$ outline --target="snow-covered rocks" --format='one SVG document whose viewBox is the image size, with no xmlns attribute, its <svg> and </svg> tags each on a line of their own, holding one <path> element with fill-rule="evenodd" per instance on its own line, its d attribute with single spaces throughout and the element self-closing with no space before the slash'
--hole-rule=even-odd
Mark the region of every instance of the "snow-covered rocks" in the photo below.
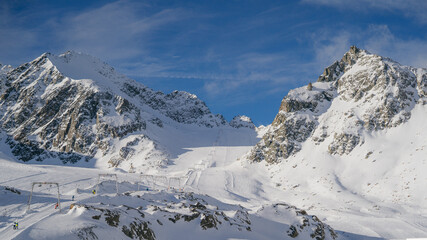
<svg viewBox="0 0 427 240">
<path fill-rule="evenodd" d="M 13 68 L 13 67 L 9 65 L 4 65 L 0 64 L 0 76 L 5 75 L 14 69 Z"/>
<path fill-rule="evenodd" d="M 169 94 L 157 92 L 118 73 L 110 66 L 96 58 L 85 54 L 69 51 L 58 56 L 46 53 L 31 62 L 22 65 L 14 69 L 6 66 L 1 66 L 0 77 L 0 124 L 9 137 L 6 142 L 12 149 L 12 153 L 19 159 L 23 161 L 51 159 L 60 159 L 64 163 L 73 163 L 83 160 L 89 161 L 95 157 L 111 156 L 110 166 L 120 166 L 122 162 L 131 159 L 134 154 L 128 154 L 124 157 L 123 147 L 118 148 L 113 144 L 124 145 L 117 143 L 131 135 L 144 140 L 139 147 L 133 147 L 135 152 L 150 149 L 151 153 L 146 151 L 145 160 L 156 155 L 156 161 L 160 163 L 167 158 L 168 152 L 150 137 L 150 128 L 162 127 L 166 124 L 175 126 L 190 125 L 209 128 L 228 125 L 221 115 L 213 115 L 205 103 L 192 94 L 180 91 L 175 91 Z"/>
<path fill-rule="evenodd" d="M 425 104 L 426 100 L 425 92 L 427 79 L 426 70 L 403 66 L 398 63 L 386 58 L 378 56 L 352 46 L 342 59 L 327 67 L 316 83 L 312 84 L 310 89 L 303 87 L 290 91 L 288 95 L 284 97 L 279 112 L 274 120 L 270 129 L 249 155 L 250 161 L 260 161 L 265 160 L 270 163 L 279 162 L 300 151 L 302 143 L 309 140 L 315 141 L 319 144 L 325 141 L 329 143 L 329 154 L 348 154 L 358 145 L 364 143 L 363 133 L 377 131 L 398 126 L 411 117 L 411 111 L 416 104 Z"/>
<path fill-rule="evenodd" d="M 244 127 L 252 129 L 255 129 L 255 126 L 250 118 L 246 116 L 242 115 L 237 115 L 239 116 L 236 116 L 231 120 L 229 124 L 233 127 L 236 128 L 240 128 Z"/>
<path fill-rule="evenodd" d="M 142 192 L 129 192 L 112 198 L 105 196 L 92 197 L 73 204 L 67 214 L 48 218 L 36 223 L 27 234 L 34 236 L 52 221 L 64 223 L 77 223 L 75 224 L 61 224 L 61 232 L 56 232 L 54 237 L 69 237 L 73 236 L 90 239 L 119 239 L 123 238 L 140 239 L 213 239 L 235 238 L 256 239 L 336 239 L 340 238 L 332 228 L 319 220 L 316 216 L 308 215 L 305 211 L 283 203 L 263 205 L 258 211 L 252 213 L 247 209 L 238 205 L 227 204 L 208 196 L 191 193 Z M 49 238 L 52 232 L 44 230 L 43 235 Z M 269 231 L 277 227 L 280 231 Z"/>
<path fill-rule="evenodd" d="M 419 222 L 427 222 L 423 216 L 426 208 L 426 194 L 420 189 L 426 187 L 426 179 L 422 173 L 427 171 L 427 163 L 425 159 L 427 152 L 427 141 L 425 137 L 427 113 L 425 87 L 427 77 L 426 70 L 403 66 L 389 59 L 352 47 L 342 60 L 329 66 L 309 90 L 306 86 L 292 90 L 284 98 L 279 112 L 263 138 L 245 157 L 256 167 L 267 167 L 276 186 L 287 195 L 287 201 L 300 207 L 311 206 L 307 208 L 326 219 L 335 210 L 342 216 L 349 212 L 351 218 L 357 216 L 359 212 L 402 220 L 398 227 L 407 224 L 412 230 L 401 233 L 390 228 L 388 224 L 377 224 L 375 232 L 372 236 L 388 238 L 405 238 L 409 235 L 424 237 L 424 227 L 417 228 Z M 341 228 L 341 222 L 351 222 L 345 217 L 328 222 L 335 228 L 356 233 L 365 231 L 351 224 Z M 372 222 L 363 217 L 352 222 Z M 397 214 L 387 214 L 393 211 Z"/>
<path fill-rule="evenodd" d="M 288 95 L 283 99 L 278 113 L 269 129 L 262 139 L 251 152 L 249 158 L 253 161 L 260 161 L 265 160 L 270 163 L 277 162 L 288 157 L 301 149 L 301 143 L 305 141 L 312 133 L 316 127 L 317 123 L 316 118 L 328 108 L 335 93 L 332 85 L 328 83 L 314 83 L 311 91 L 304 87 L 298 88 L 290 91 Z"/>
</svg>

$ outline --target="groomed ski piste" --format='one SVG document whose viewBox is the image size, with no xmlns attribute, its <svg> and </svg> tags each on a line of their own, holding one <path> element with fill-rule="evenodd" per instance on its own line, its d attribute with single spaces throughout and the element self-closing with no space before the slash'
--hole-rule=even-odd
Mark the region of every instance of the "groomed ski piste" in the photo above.
<svg viewBox="0 0 427 240">
<path fill-rule="evenodd" d="M 288 229 L 293 224 L 303 224 L 304 220 L 297 217 L 316 215 L 321 221 L 334 229 L 338 239 L 402 239 L 426 236 L 427 225 L 425 208 L 375 200 L 371 198 L 362 196 L 343 186 L 339 195 L 327 189 L 316 189 L 304 186 L 286 191 L 271 178 L 271 172 L 280 169 L 281 165 L 251 164 L 239 158 L 249 151 L 262 135 L 262 130 L 223 128 L 201 128 L 190 126 L 186 129 L 167 129 L 158 133 L 158 137 L 166 137 L 167 133 L 182 141 L 172 141 L 176 150 L 176 157 L 169 160 L 168 165 L 145 173 L 129 173 L 121 169 L 112 169 L 97 167 L 83 167 L 78 165 L 58 165 L 34 162 L 24 164 L 10 158 L 7 148 L 3 148 L 0 163 L 0 239 L 122 239 L 134 236 L 140 230 L 148 240 L 154 234 L 156 239 L 294 239 Z M 35 186 L 30 211 L 27 203 L 33 182 L 58 182 L 60 186 L 61 210 L 54 208 L 57 201 L 55 187 L 47 185 Z M 418 128 L 410 128 L 415 133 L 427 129 L 420 119 L 424 112 L 420 109 L 407 124 L 419 123 Z M 149 219 L 149 226 L 142 223 L 136 224 L 132 214 Z M 203 223 L 208 217 L 216 215 L 222 224 L 212 226 L 212 222 Z M 402 136 L 405 125 L 390 132 L 391 136 Z M 98 177 L 105 173 L 116 174 L 118 181 L 118 196 L 116 192 L 115 177 Z M 298 239 L 311 239 L 310 235 L 299 229 Z M 12 230 L 13 222 L 19 222 L 19 230 Z M 296 210 L 294 215 L 289 211 L 294 206 L 306 211 Z M 299 173 L 301 181 L 309 176 Z M 203 211 L 219 211 L 212 215 Z M 331 233 L 326 232 L 327 239 L 331 238 Z M 96 195 L 91 192 L 98 188 Z"/>
</svg>

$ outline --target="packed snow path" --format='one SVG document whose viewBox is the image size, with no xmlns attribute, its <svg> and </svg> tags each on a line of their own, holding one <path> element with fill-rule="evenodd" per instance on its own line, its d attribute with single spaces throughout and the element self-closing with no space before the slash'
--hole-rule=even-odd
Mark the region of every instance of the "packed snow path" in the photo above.
<svg viewBox="0 0 427 240">
<path fill-rule="evenodd" d="M 194 149 L 184 154 L 173 160 L 173 164 L 158 174 L 168 175 L 187 175 L 188 177 L 184 187 L 187 191 L 194 191 L 200 193 L 208 194 L 225 199 L 231 203 L 234 203 L 243 200 L 247 201 L 247 198 L 235 193 L 241 191 L 244 196 L 248 193 L 245 187 L 236 187 L 234 182 L 236 177 L 233 175 L 241 169 L 241 162 L 237 159 L 250 150 L 253 145 L 259 140 L 255 132 L 249 129 L 245 130 L 227 129 L 218 129 L 213 137 L 212 145 L 211 146 Z M 243 176 L 240 180 L 245 178 L 252 182 L 245 183 L 248 186 L 256 186 L 261 189 L 260 181 L 253 178 L 247 178 Z M 187 169 L 187 173 L 183 174 L 182 169 Z M 262 203 L 257 200 L 256 205 Z M 255 193 L 261 192 L 259 188 Z M 248 190 L 253 192 L 253 189 Z"/>
<path fill-rule="evenodd" d="M 12 224 L 8 224 L 9 226 L 4 229 L 4 230 L 0 232 L 0 236 L 7 236 L 11 238 L 14 238 L 23 232 L 28 231 L 31 227 L 31 226 L 40 221 L 54 214 L 60 214 L 59 210 L 54 208 L 54 204 L 50 203 L 37 203 L 39 204 L 34 204 L 33 209 L 37 210 L 31 210 L 22 214 L 22 216 L 19 216 L 12 220 L 12 222 L 18 222 L 18 230 L 14 230 L 12 227 Z M 68 206 L 69 208 L 69 203 Z M 24 207 L 25 209 L 25 204 Z M 18 239 L 20 238 L 15 238 Z"/>
</svg>

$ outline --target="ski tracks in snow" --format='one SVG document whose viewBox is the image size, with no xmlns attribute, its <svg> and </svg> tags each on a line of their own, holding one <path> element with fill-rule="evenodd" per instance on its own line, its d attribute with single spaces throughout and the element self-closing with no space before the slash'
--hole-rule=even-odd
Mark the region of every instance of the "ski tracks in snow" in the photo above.
<svg viewBox="0 0 427 240">
<path fill-rule="evenodd" d="M 213 144 L 212 145 L 211 149 L 205 159 L 203 159 L 200 163 L 196 163 L 193 168 L 189 169 L 186 175 L 188 176 L 187 180 L 184 185 L 184 188 L 188 187 L 192 188 L 196 190 L 199 190 L 199 183 L 202 173 L 202 171 L 206 170 L 208 168 L 216 167 L 216 163 L 214 161 L 214 155 L 216 154 L 219 143 L 220 136 L 222 135 L 222 129 L 219 129 L 217 135 Z"/>
<path fill-rule="evenodd" d="M 31 226 L 50 216 L 59 212 L 59 210 L 58 209 L 54 209 L 54 204 L 50 203 L 46 203 L 44 207 L 40 208 L 37 208 L 37 211 L 33 210 L 31 210 L 27 213 L 26 211 L 22 217 L 12 220 L 18 222 L 19 226 L 17 231 L 12 229 L 12 224 L 8 227 L 7 227 L 2 231 L 0 232 L 0 236 L 7 236 L 11 238 L 9 239 L 21 239 L 19 236 L 22 235 L 26 235 L 24 234 L 31 230 Z M 25 236 L 22 239 L 26 239 Z"/>
</svg>

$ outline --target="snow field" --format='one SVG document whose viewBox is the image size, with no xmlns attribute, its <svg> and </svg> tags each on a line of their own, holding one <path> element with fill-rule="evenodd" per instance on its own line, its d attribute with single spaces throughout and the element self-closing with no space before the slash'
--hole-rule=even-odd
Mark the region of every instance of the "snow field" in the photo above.
<svg viewBox="0 0 427 240">
<path fill-rule="evenodd" d="M 35 229 L 48 229 L 54 226 L 58 229 L 48 236 L 53 239 L 62 233 L 73 229 L 60 229 L 55 222 L 66 214 L 66 222 L 73 226 L 82 226 L 92 221 L 76 210 L 68 211 L 73 194 L 78 202 L 85 201 L 96 202 L 107 197 L 111 201 L 121 201 L 115 195 L 114 181 L 105 181 L 100 185 L 99 194 L 95 196 L 90 192 L 96 187 L 98 174 L 107 172 L 117 174 L 119 181 L 119 192 L 137 191 L 139 186 L 142 193 L 153 194 L 160 190 L 169 190 L 174 193 L 169 180 L 179 178 L 184 192 L 194 192 L 200 194 L 206 194 L 226 204 L 240 205 L 255 213 L 264 205 L 276 202 L 285 202 L 306 210 L 311 214 L 315 214 L 324 222 L 331 225 L 344 239 L 373 239 L 419 237 L 425 236 L 427 227 L 425 209 L 425 194 L 423 182 L 410 179 L 423 177 L 422 169 L 425 140 L 422 136 L 423 130 L 427 128 L 422 120 L 426 110 L 422 107 L 413 113 L 413 117 L 407 124 L 414 127 L 404 126 L 388 130 L 383 136 L 367 137 L 366 143 L 344 158 L 324 154 L 322 145 L 318 148 L 310 147 L 310 142 L 305 143 L 304 150 L 279 165 L 251 164 L 241 158 L 260 138 L 254 130 L 225 128 L 220 129 L 192 128 L 181 130 L 166 129 L 157 133 L 157 140 L 170 139 L 164 143 L 171 149 L 169 165 L 147 173 L 128 173 L 119 169 L 102 169 L 60 165 L 22 164 L 4 155 L 0 161 L 0 185 L 13 187 L 22 191 L 21 195 L 7 193 L 7 201 L 1 198 L 0 203 L 0 217 L 4 223 L 0 224 L 0 236 L 12 239 L 37 239 L 41 233 Z M 37 194 L 48 197 L 34 198 L 34 211 L 25 215 L 28 192 L 33 181 L 60 181 L 61 200 L 63 212 L 59 214 L 54 208 L 55 196 L 45 189 L 39 189 Z M 267 225 L 265 232 L 271 232 L 272 236 L 266 235 L 264 239 L 274 239 L 274 230 L 281 226 L 276 222 L 287 220 L 286 216 L 277 216 L 266 211 L 259 221 L 260 226 Z M 401 156 L 396 155 L 392 150 L 375 151 L 365 160 L 368 151 L 379 148 L 388 143 L 386 139 L 395 139 L 395 148 L 400 148 Z M 192 227 L 180 225 L 171 225 L 169 234 L 180 229 L 185 229 L 191 232 Z M 18 231 L 12 231 L 11 224 L 17 220 L 22 228 Z M 358 169 L 359 164 L 368 164 L 373 165 L 364 172 Z M 227 239 L 225 235 L 213 235 L 221 239 Z M 412 154 L 412 159 L 399 160 Z M 244 235 L 234 235 L 234 238 L 245 238 Z M 404 174 L 409 171 L 413 172 L 408 176 Z M 396 177 L 407 181 L 397 181 Z M 268 217 L 270 224 L 264 223 Z M 396 185 L 400 188 L 396 194 Z"/>
</svg>

